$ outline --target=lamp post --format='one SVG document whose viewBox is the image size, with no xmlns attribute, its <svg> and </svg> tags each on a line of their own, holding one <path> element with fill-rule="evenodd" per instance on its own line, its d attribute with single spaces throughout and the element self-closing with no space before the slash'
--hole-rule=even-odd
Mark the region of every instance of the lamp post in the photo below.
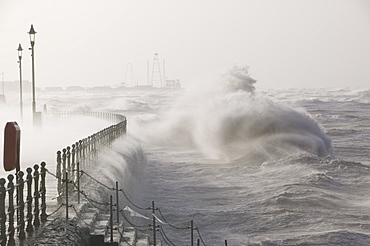
<svg viewBox="0 0 370 246">
<path fill-rule="evenodd" d="M 22 53 L 23 49 L 22 48 L 20 43 L 17 50 L 18 50 L 18 55 L 19 61 L 18 59 L 19 66 L 20 82 L 20 112 L 21 120 L 23 120 L 23 108 L 22 91 L 22 62 L 21 64 L 22 57 Z"/>
<path fill-rule="evenodd" d="M 35 95 L 35 79 L 34 62 L 34 54 L 35 36 L 36 33 L 33 27 L 33 25 L 32 24 L 29 32 L 28 32 L 30 39 L 31 46 L 31 50 L 32 54 L 31 53 L 32 59 L 32 94 L 32 105 L 33 117 L 35 121 L 36 106 Z"/>
</svg>

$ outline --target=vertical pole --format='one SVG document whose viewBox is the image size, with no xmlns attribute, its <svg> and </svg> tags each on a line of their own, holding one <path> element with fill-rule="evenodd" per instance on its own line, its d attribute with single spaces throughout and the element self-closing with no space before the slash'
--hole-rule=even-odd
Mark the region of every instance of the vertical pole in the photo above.
<svg viewBox="0 0 370 246">
<path fill-rule="evenodd" d="M 18 211 L 17 215 L 19 214 L 19 217 L 17 216 L 17 226 L 19 229 L 19 238 L 25 238 L 25 233 L 24 228 L 25 230 L 24 211 L 24 201 L 23 194 L 24 186 L 24 182 L 23 178 L 24 174 L 21 170 L 17 174 L 18 177 L 17 182 L 18 187 L 17 192 L 17 197 Z"/>
<path fill-rule="evenodd" d="M 58 198 L 60 193 L 61 194 L 62 187 L 62 183 L 61 166 L 61 151 L 57 151 L 57 161 L 56 170 L 57 182 L 58 182 L 57 184 Z M 60 203 L 59 199 L 58 200 Z"/>
<path fill-rule="evenodd" d="M 197 239 L 197 246 L 200 246 L 200 239 Z"/>
<path fill-rule="evenodd" d="M 193 224 L 193 220 L 191 220 L 191 229 L 190 227 L 191 231 L 191 246 L 194 246 L 194 236 L 193 233 L 194 235 L 193 231 L 194 229 Z"/>
<path fill-rule="evenodd" d="M 75 146 L 75 163 L 79 162 L 80 161 L 79 150 L 79 143 L 78 140 L 75 144 L 76 148 Z"/>
<path fill-rule="evenodd" d="M 85 145 L 85 139 L 81 139 L 83 140 L 80 140 L 80 145 L 82 149 L 81 148 L 83 158 L 85 159 L 86 157 L 86 152 L 85 154 L 86 150 L 85 152 L 86 143 Z"/>
<path fill-rule="evenodd" d="M 34 60 L 34 42 L 31 43 L 31 47 L 32 55 L 31 53 L 32 59 L 32 99 L 33 97 L 32 102 L 33 116 L 35 120 L 36 107 L 35 94 L 35 77 Z"/>
<path fill-rule="evenodd" d="M 62 157 L 62 171 L 63 179 L 67 179 L 65 178 L 66 170 L 66 151 L 67 151 L 65 148 L 61 151 L 63 152 Z"/>
<path fill-rule="evenodd" d="M 43 222 L 47 220 L 46 207 L 46 171 L 46 167 L 45 169 L 46 164 L 47 163 L 43 162 L 41 164 L 41 185 L 40 189 L 41 193 L 41 221 Z"/>
<path fill-rule="evenodd" d="M 80 165 L 78 161 L 77 164 L 77 192 L 78 190 L 77 196 L 78 200 L 78 204 L 80 204 Z"/>
<path fill-rule="evenodd" d="M 68 206 L 69 208 L 68 201 L 68 173 L 65 173 L 65 177 L 64 181 L 66 184 L 65 183 L 66 190 L 65 188 L 66 198 L 66 202 L 65 200 L 66 204 L 66 220 L 68 220 Z"/>
<path fill-rule="evenodd" d="M 79 154 L 80 160 L 84 157 L 83 148 L 83 144 L 82 140 L 77 141 L 79 142 Z"/>
<path fill-rule="evenodd" d="M 14 183 L 13 181 L 14 177 L 11 173 L 7 178 L 8 178 L 8 186 L 7 186 L 9 197 L 8 209 L 9 219 L 8 234 L 9 236 L 8 241 L 8 245 L 14 245 L 14 236 L 15 232 L 14 221 L 14 210 L 15 212 L 14 205 Z"/>
<path fill-rule="evenodd" d="M 22 96 L 23 98 L 22 93 L 22 61 L 21 63 L 22 59 L 22 56 L 19 56 L 19 64 L 20 80 L 20 112 L 21 120 L 23 120 L 23 101 Z"/>
<path fill-rule="evenodd" d="M 153 222 L 153 241 L 154 239 L 153 245 L 156 246 L 156 222 L 154 214 L 155 216 L 155 204 L 153 200 L 152 202 L 152 206 Z"/>
<path fill-rule="evenodd" d="M 96 144 L 96 134 L 93 134 L 92 137 L 92 144 L 93 148 L 92 146 L 94 153 L 97 151 Z"/>
<path fill-rule="evenodd" d="M 87 154 L 89 159 L 90 159 L 91 151 L 91 136 L 87 136 L 89 137 L 86 137 L 87 145 Z"/>
<path fill-rule="evenodd" d="M 154 215 L 153 216 L 153 245 L 156 246 L 156 221 Z"/>
<path fill-rule="evenodd" d="M 225 240 L 225 246 L 229 245 L 227 244 L 227 240 Z"/>
<path fill-rule="evenodd" d="M 70 179 L 74 181 L 76 176 L 75 171 L 75 167 L 76 151 L 75 147 L 76 148 L 75 144 L 72 144 L 71 157 L 72 155 L 71 171 L 72 178 Z"/>
<path fill-rule="evenodd" d="M 116 210 L 117 220 L 117 224 L 119 224 L 119 203 L 118 188 L 118 181 L 116 181 Z"/>
<path fill-rule="evenodd" d="M 31 232 L 33 231 L 32 220 L 32 173 L 32 168 L 28 167 L 26 170 L 27 174 L 26 178 L 27 188 L 27 196 L 26 200 L 27 208 L 27 219 L 26 217 L 27 223 L 26 230 L 27 232 Z"/>
<path fill-rule="evenodd" d="M 112 243 L 113 241 L 113 208 L 112 195 L 110 195 L 110 239 Z"/>
<path fill-rule="evenodd" d="M 69 146 L 67 146 L 66 159 L 66 169 L 68 173 L 71 180 L 73 180 L 73 175 L 71 175 L 71 147 Z"/>
<path fill-rule="evenodd" d="M 5 198 L 6 194 L 5 183 L 6 182 L 4 178 L 1 178 L 0 181 L 0 222 L 0 234 L 1 246 L 5 246 L 6 244 L 6 221 L 5 204 Z"/>
<path fill-rule="evenodd" d="M 36 227 L 40 226 L 40 222 L 39 215 L 40 211 L 39 206 L 39 200 L 40 196 L 39 189 L 39 173 L 38 168 L 39 170 L 39 165 L 35 164 L 34 167 L 34 223 L 33 223 Z"/>
</svg>

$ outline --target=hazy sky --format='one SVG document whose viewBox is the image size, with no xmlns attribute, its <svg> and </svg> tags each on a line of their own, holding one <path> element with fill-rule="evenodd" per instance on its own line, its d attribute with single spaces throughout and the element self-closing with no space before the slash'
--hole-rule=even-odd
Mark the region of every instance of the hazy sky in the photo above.
<svg viewBox="0 0 370 246">
<path fill-rule="evenodd" d="M 177 78 L 186 86 L 216 79 L 236 65 L 249 65 L 251 76 L 257 80 L 256 87 L 267 88 L 308 87 L 370 87 L 370 0 L 152 0 L 32 0 L 0 0 L 0 72 L 4 72 L 4 80 L 18 80 L 17 49 L 19 42 L 23 47 L 23 76 L 25 80 L 31 80 L 31 63 L 28 32 L 32 23 L 37 33 L 35 48 L 36 74 L 36 85 L 41 87 L 78 85 L 83 86 L 108 85 L 123 83 L 127 64 L 131 63 L 140 84 L 147 83 L 147 59 L 152 64 L 154 54 L 158 52 L 160 60 L 165 59 L 167 79 Z"/>
</svg>

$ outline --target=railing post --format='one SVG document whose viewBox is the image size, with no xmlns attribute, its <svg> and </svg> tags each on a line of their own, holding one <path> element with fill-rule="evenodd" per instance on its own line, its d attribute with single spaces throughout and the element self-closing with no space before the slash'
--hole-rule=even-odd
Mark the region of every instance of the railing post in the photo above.
<svg viewBox="0 0 370 246">
<path fill-rule="evenodd" d="M 112 195 L 110 195 L 110 239 L 112 243 L 113 241 L 113 212 Z"/>
<path fill-rule="evenodd" d="M 43 222 L 47 220 L 46 207 L 46 167 L 45 169 L 46 164 L 45 162 L 41 162 L 41 185 L 40 189 L 41 197 L 41 221 Z"/>
<path fill-rule="evenodd" d="M 227 240 L 225 240 L 225 246 L 229 245 L 227 244 Z"/>
<path fill-rule="evenodd" d="M 154 239 L 153 245 L 156 246 L 156 227 L 155 212 L 155 205 L 153 200 L 152 202 L 152 206 L 153 222 L 153 241 Z"/>
<path fill-rule="evenodd" d="M 193 224 L 193 220 L 191 220 L 191 228 L 190 226 L 191 232 L 191 246 L 195 245 L 194 244 L 194 234 L 193 230 L 194 230 Z"/>
<path fill-rule="evenodd" d="M 68 220 L 68 206 L 69 208 L 68 199 L 68 192 L 69 194 L 68 189 L 68 173 L 65 173 L 65 178 L 64 180 L 66 189 L 65 190 L 66 199 L 65 204 L 66 202 L 65 206 L 66 204 L 66 220 Z"/>
<path fill-rule="evenodd" d="M 80 148 L 78 140 L 75 144 L 76 148 L 75 146 L 75 163 L 79 162 L 80 160 Z"/>
<path fill-rule="evenodd" d="M 127 121 L 125 117 L 124 124 L 123 133 L 126 134 L 127 130 Z"/>
<path fill-rule="evenodd" d="M 66 153 L 67 151 L 65 147 L 62 151 L 63 151 L 62 158 L 62 171 L 63 179 L 65 179 L 66 169 L 66 158 L 67 154 Z"/>
<path fill-rule="evenodd" d="M 118 187 L 118 181 L 116 181 L 116 210 L 117 220 L 117 224 L 119 224 L 119 202 Z"/>
<path fill-rule="evenodd" d="M 77 196 L 78 200 L 78 204 L 80 204 L 80 176 L 81 178 L 80 173 L 80 165 L 78 161 L 77 163 L 77 192 L 78 190 Z"/>
<path fill-rule="evenodd" d="M 14 176 L 11 174 L 9 174 L 7 178 L 8 178 L 8 187 L 7 185 L 9 198 L 8 207 L 8 213 L 9 219 L 8 234 L 9 236 L 8 241 L 8 245 L 14 245 L 14 236 L 15 232 L 14 221 L 14 215 L 15 211 L 14 206 L 14 184 L 13 179 L 14 181 Z"/>
<path fill-rule="evenodd" d="M 153 245 L 156 246 L 156 222 L 154 214 L 153 217 Z"/>
<path fill-rule="evenodd" d="M 75 180 L 75 162 L 76 156 L 75 158 L 76 153 L 76 149 L 74 148 L 76 148 L 75 144 L 72 144 L 72 149 L 71 154 L 72 152 L 72 159 L 71 168 L 72 172 L 71 170 L 71 176 L 72 174 L 71 180 Z"/>
<path fill-rule="evenodd" d="M 87 137 L 88 141 L 88 146 L 89 156 L 90 158 L 93 152 L 93 148 L 92 144 L 93 146 L 92 136 L 89 136 Z"/>
<path fill-rule="evenodd" d="M 5 179 L 1 177 L 0 182 L 0 222 L 0 235 L 1 245 L 4 246 L 6 245 L 6 230 L 5 226 L 6 222 L 5 203 L 6 190 L 5 187 Z"/>
<path fill-rule="evenodd" d="M 67 172 L 68 172 L 71 179 L 73 180 L 73 177 L 71 175 L 71 150 L 70 152 L 71 147 L 69 146 L 67 146 L 66 159 L 67 160 L 66 165 Z"/>
<path fill-rule="evenodd" d="M 78 143 L 79 153 L 79 159 L 81 160 L 84 156 L 82 146 L 83 148 L 82 144 L 82 140 L 80 140 L 78 141 L 79 145 Z"/>
<path fill-rule="evenodd" d="M 32 220 L 32 199 L 33 201 L 32 194 L 32 168 L 28 167 L 26 170 L 27 174 L 26 178 L 27 188 L 27 196 L 26 200 L 27 208 L 27 214 L 26 219 L 27 221 L 26 232 L 31 232 L 33 231 Z"/>
<path fill-rule="evenodd" d="M 81 139 L 83 140 L 78 140 L 80 141 L 81 155 L 81 156 L 84 160 L 85 163 L 86 161 L 86 152 L 85 147 L 86 147 L 85 143 L 85 139 Z"/>
<path fill-rule="evenodd" d="M 39 170 L 39 165 L 35 164 L 34 167 L 34 207 L 34 223 L 33 223 L 36 227 L 40 226 L 39 211 L 40 213 L 39 204 L 39 200 L 40 196 L 39 189 L 39 173 L 38 168 Z"/>
<path fill-rule="evenodd" d="M 62 188 L 62 182 L 61 165 L 61 151 L 57 151 L 57 163 L 56 170 L 57 182 L 58 182 L 57 184 L 58 198 L 61 193 L 62 189 L 61 186 Z M 60 202 L 60 199 L 57 200 Z"/>
<path fill-rule="evenodd" d="M 78 161 L 81 165 L 82 161 L 82 148 L 81 143 L 82 142 L 78 141 L 76 143 L 76 164 Z"/>
<path fill-rule="evenodd" d="M 18 178 L 17 179 L 17 203 L 18 207 L 17 216 L 17 221 L 18 233 L 19 231 L 18 237 L 22 239 L 25 238 L 25 233 L 24 228 L 25 230 L 24 211 L 24 196 L 23 198 L 24 182 L 23 178 L 24 174 L 23 171 L 19 171 L 17 174 Z"/>
<path fill-rule="evenodd" d="M 91 145 L 92 147 L 91 148 L 94 154 L 95 154 L 96 150 L 95 140 L 96 134 L 94 133 L 91 137 Z"/>
<path fill-rule="evenodd" d="M 81 158 L 85 158 L 85 155 L 84 142 L 83 140 L 79 140 L 80 146 L 79 144 L 80 148 L 80 156 Z"/>
<path fill-rule="evenodd" d="M 197 239 L 197 246 L 200 246 L 200 239 Z"/>
<path fill-rule="evenodd" d="M 86 137 L 85 140 L 86 153 L 86 157 L 89 161 L 90 157 L 90 144 L 89 137 Z"/>
</svg>

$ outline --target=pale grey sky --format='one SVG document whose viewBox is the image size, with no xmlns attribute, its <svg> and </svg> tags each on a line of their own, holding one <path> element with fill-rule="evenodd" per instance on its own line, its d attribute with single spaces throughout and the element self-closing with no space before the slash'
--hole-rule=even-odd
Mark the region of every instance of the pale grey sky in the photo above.
<svg viewBox="0 0 370 246">
<path fill-rule="evenodd" d="M 37 33 L 35 48 L 36 74 L 36 85 L 41 87 L 78 85 L 87 86 L 119 84 L 123 82 L 127 63 L 131 63 L 139 83 L 144 84 L 147 79 L 147 58 L 152 63 L 154 53 L 158 53 L 161 60 L 165 57 L 167 78 L 178 78 L 186 86 L 216 80 L 235 65 L 249 65 L 251 76 L 257 80 L 256 88 L 317 87 L 370 87 L 370 0 L 181 0 L 32 0 L 0 0 L 0 72 L 4 72 L 6 80 L 18 80 L 17 50 L 19 42 L 23 47 L 23 79 L 31 80 L 31 71 L 28 31 L 32 23 Z"/>
</svg>

